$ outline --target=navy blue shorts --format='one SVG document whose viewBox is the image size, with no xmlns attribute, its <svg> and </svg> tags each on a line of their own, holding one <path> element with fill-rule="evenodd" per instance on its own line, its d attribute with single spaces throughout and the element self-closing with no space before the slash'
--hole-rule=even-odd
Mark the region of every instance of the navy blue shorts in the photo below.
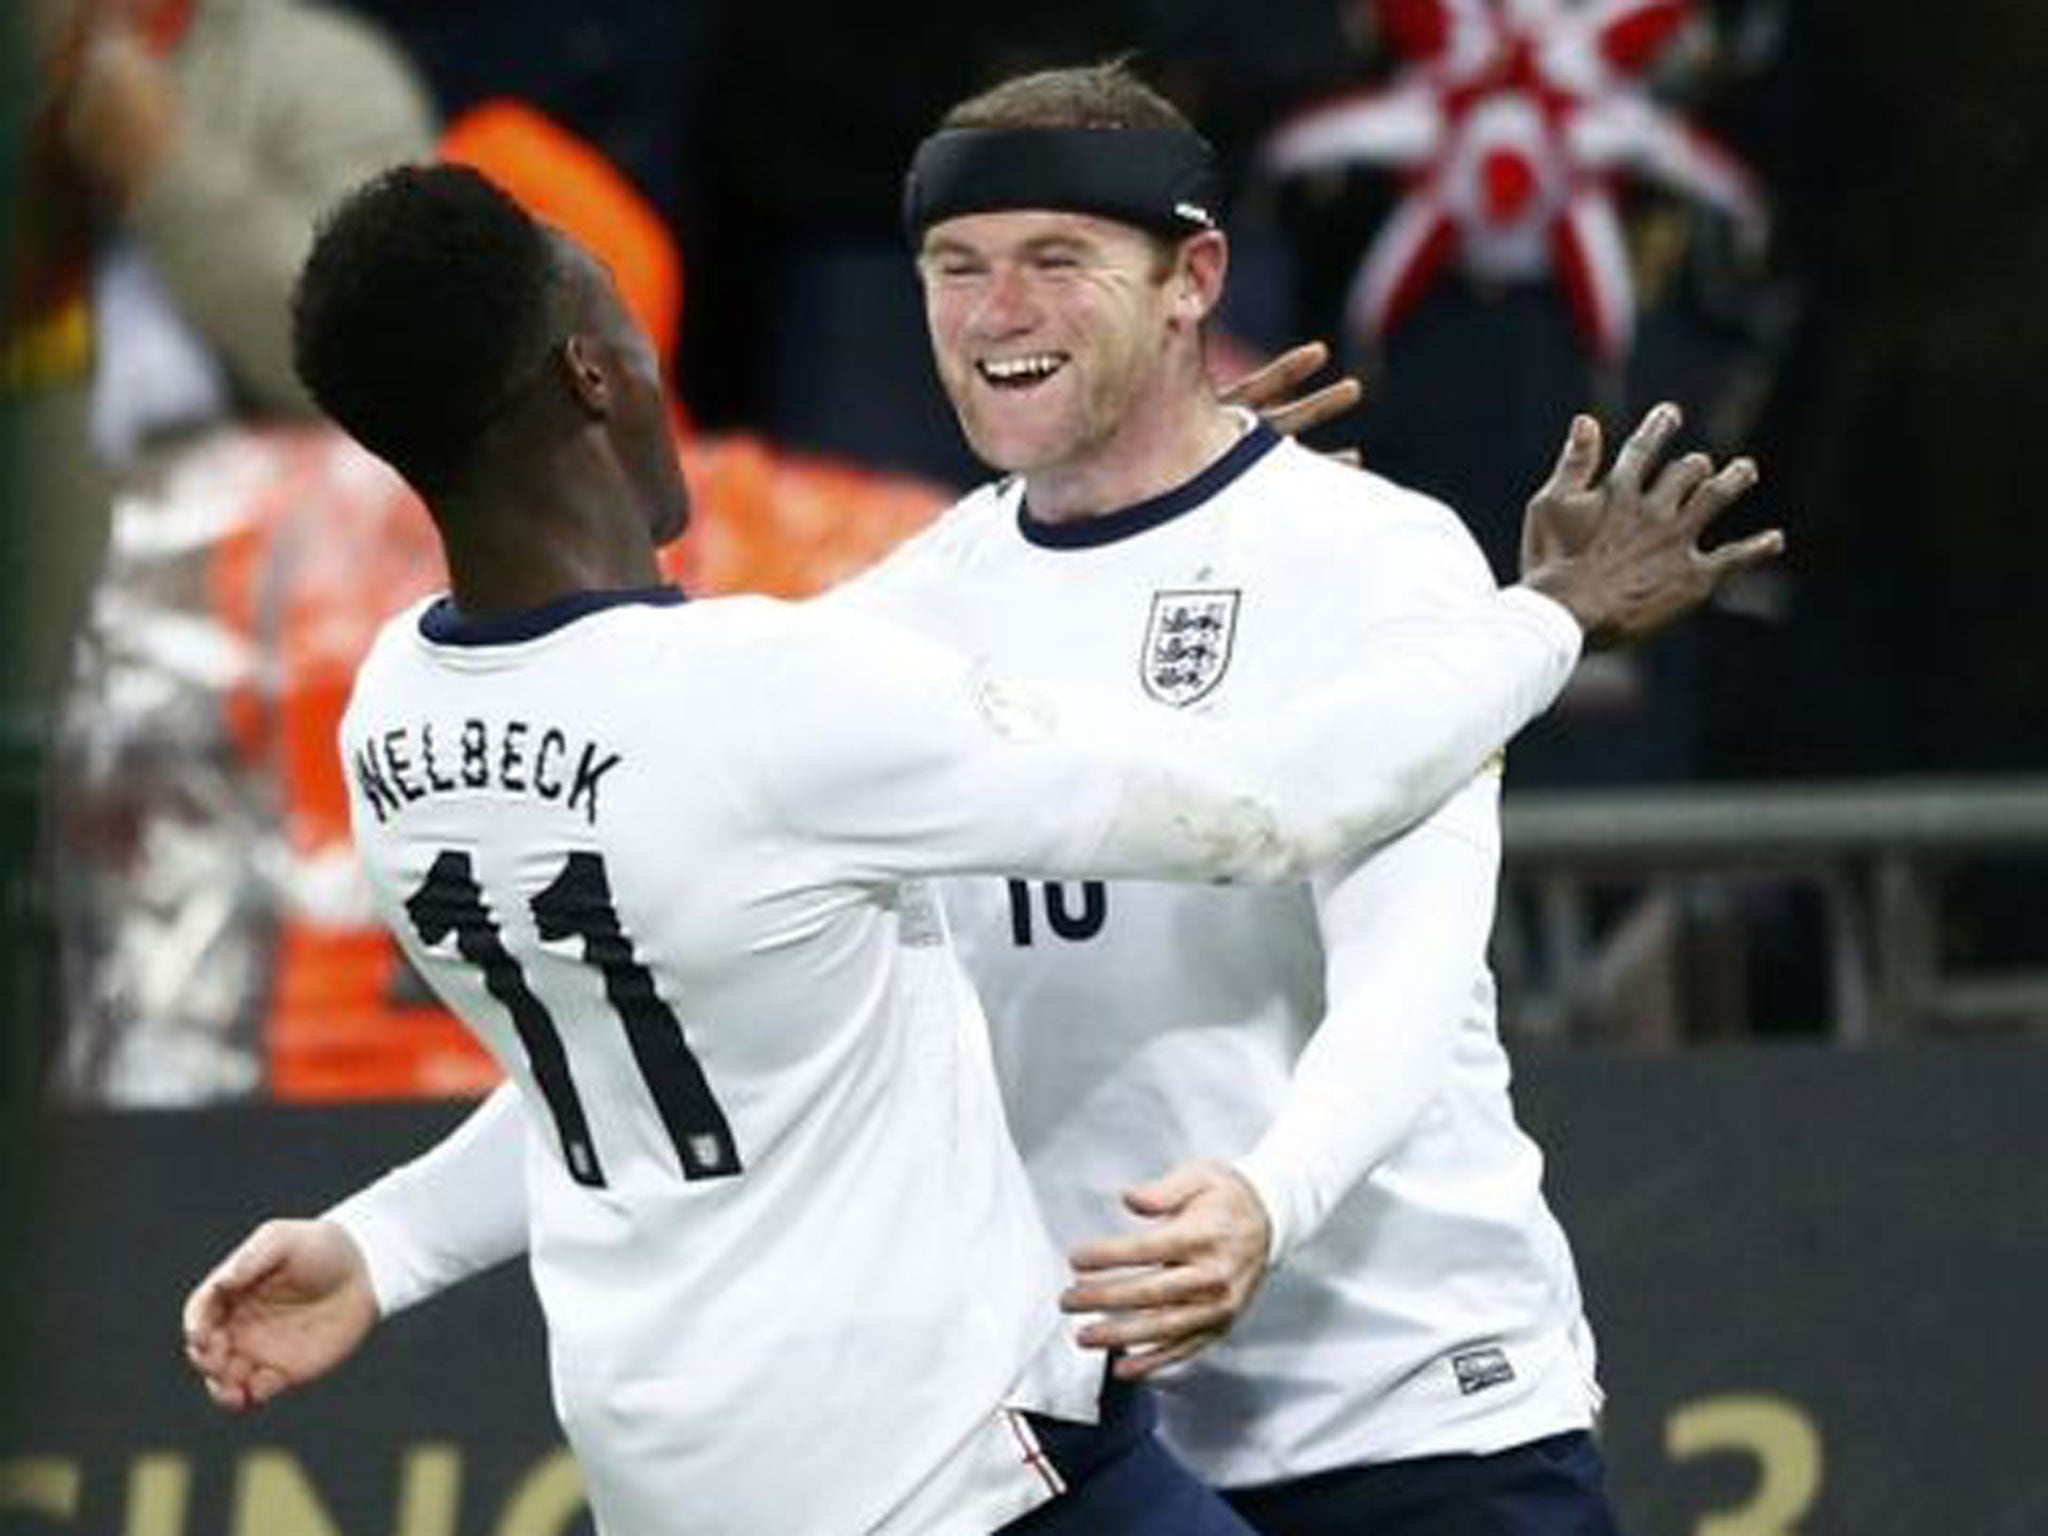
<svg viewBox="0 0 2048 1536">
<path fill-rule="evenodd" d="M 1154 1433 L 1158 1411 L 1147 1389 L 1112 1378 L 1104 1388 L 1101 1424 L 1091 1426 L 1034 1415 L 1028 1416 L 1043 1451 L 1066 1485 L 1065 1492 L 1001 1528 L 1001 1536 L 1257 1536 L 1222 1498 L 1205 1486 L 1160 1444 Z"/>
<path fill-rule="evenodd" d="M 1619 1527 L 1605 1493 L 1605 1465 L 1591 1434 L 1580 1431 L 1556 1435 L 1491 1455 L 1444 1455 L 1339 1470 L 1287 1482 L 1230 1491 L 1228 1500 L 1264 1536 L 1619 1536 Z"/>
</svg>

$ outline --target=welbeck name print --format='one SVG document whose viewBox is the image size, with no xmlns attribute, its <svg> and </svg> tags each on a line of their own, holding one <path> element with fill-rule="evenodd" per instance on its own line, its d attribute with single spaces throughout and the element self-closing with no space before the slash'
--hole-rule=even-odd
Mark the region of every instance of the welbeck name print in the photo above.
<svg viewBox="0 0 2048 1536">
<path fill-rule="evenodd" d="M 1233 589 L 1178 589 L 1154 593 L 1143 646 L 1141 677 L 1146 692 L 1153 698 L 1178 708 L 1191 704 L 1210 694 L 1224 677 L 1231 657 L 1241 593 Z"/>
<path fill-rule="evenodd" d="M 518 719 L 499 721 L 467 718 L 460 721 L 420 722 L 366 732 L 349 763 L 365 802 L 382 823 L 413 802 L 441 794 L 482 791 L 528 795 L 583 812 L 588 823 L 597 822 L 601 781 L 622 762 L 621 755 L 593 742 L 575 739 L 557 726 Z"/>
</svg>

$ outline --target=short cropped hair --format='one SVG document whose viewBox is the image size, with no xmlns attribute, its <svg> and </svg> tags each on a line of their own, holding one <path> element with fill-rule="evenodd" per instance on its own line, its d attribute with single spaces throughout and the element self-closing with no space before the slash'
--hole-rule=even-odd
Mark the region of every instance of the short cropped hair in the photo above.
<svg viewBox="0 0 2048 1536">
<path fill-rule="evenodd" d="M 349 433 L 424 491 L 432 492 L 460 472 L 480 432 L 544 360 L 563 323 L 558 257 L 545 229 L 507 194 L 470 167 L 416 164 L 387 170 L 348 195 L 323 220 L 293 296 L 294 361 L 298 374 L 318 404 Z"/>
<path fill-rule="evenodd" d="M 1039 128 L 1196 131 L 1183 113 L 1136 74 L 1123 57 L 1091 65 L 1049 69 L 1012 78 L 953 106 L 940 121 L 939 130 Z M 1145 233 L 1153 248 L 1155 280 L 1164 281 L 1172 272 L 1180 242 L 1150 229 Z"/>
<path fill-rule="evenodd" d="M 1009 79 L 952 107 L 940 122 L 940 129 L 1003 128 L 1174 129 L 1193 132 L 1190 122 L 1176 107 L 1138 76 L 1122 57 L 1093 65 L 1046 70 Z"/>
</svg>

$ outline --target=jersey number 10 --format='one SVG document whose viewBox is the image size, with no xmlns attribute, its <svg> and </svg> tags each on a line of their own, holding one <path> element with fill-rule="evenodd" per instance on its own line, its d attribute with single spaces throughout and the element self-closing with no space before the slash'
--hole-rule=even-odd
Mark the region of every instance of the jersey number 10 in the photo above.
<svg viewBox="0 0 2048 1536">
<path fill-rule="evenodd" d="M 617 916 L 604 861 L 596 852 L 571 852 L 558 876 L 529 903 L 542 940 L 581 939 L 583 962 L 601 973 L 608 1001 L 622 1023 L 634 1060 L 676 1149 L 685 1179 L 696 1180 L 733 1176 L 743 1171 L 733 1136 L 676 1016 L 656 991 L 652 975 L 636 958 Z M 459 956 L 480 970 L 487 992 L 505 1008 L 524 1048 L 533 1076 L 555 1122 L 568 1170 L 577 1182 L 595 1188 L 607 1183 L 555 1020 L 530 987 L 518 960 L 506 949 L 467 852 L 443 850 L 405 906 L 420 942 L 433 949 L 453 936 Z"/>
<path fill-rule="evenodd" d="M 1078 883 L 1078 898 L 1069 899 L 1074 888 L 1063 882 L 1045 882 L 1041 886 L 1046 923 L 1055 937 L 1070 942 L 1086 941 L 1100 932 L 1106 920 L 1106 887 L 1102 881 L 1089 880 Z M 1006 881 L 1013 944 L 1026 947 L 1033 945 L 1035 929 L 1031 883 L 1015 879 Z"/>
</svg>

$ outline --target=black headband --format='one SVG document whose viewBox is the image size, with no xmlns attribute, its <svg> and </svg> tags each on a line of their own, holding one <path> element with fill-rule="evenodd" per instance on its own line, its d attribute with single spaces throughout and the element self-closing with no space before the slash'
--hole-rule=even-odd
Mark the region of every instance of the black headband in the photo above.
<svg viewBox="0 0 2048 1536">
<path fill-rule="evenodd" d="M 913 246 L 933 224 L 964 214 L 1025 209 L 1048 209 L 1101 216 L 1169 236 L 1183 236 L 1218 227 L 1215 215 L 1219 185 L 1211 148 L 1198 134 L 1186 129 L 1057 128 L 955 128 L 933 133 L 918 148 L 905 182 L 904 222 Z"/>
</svg>

